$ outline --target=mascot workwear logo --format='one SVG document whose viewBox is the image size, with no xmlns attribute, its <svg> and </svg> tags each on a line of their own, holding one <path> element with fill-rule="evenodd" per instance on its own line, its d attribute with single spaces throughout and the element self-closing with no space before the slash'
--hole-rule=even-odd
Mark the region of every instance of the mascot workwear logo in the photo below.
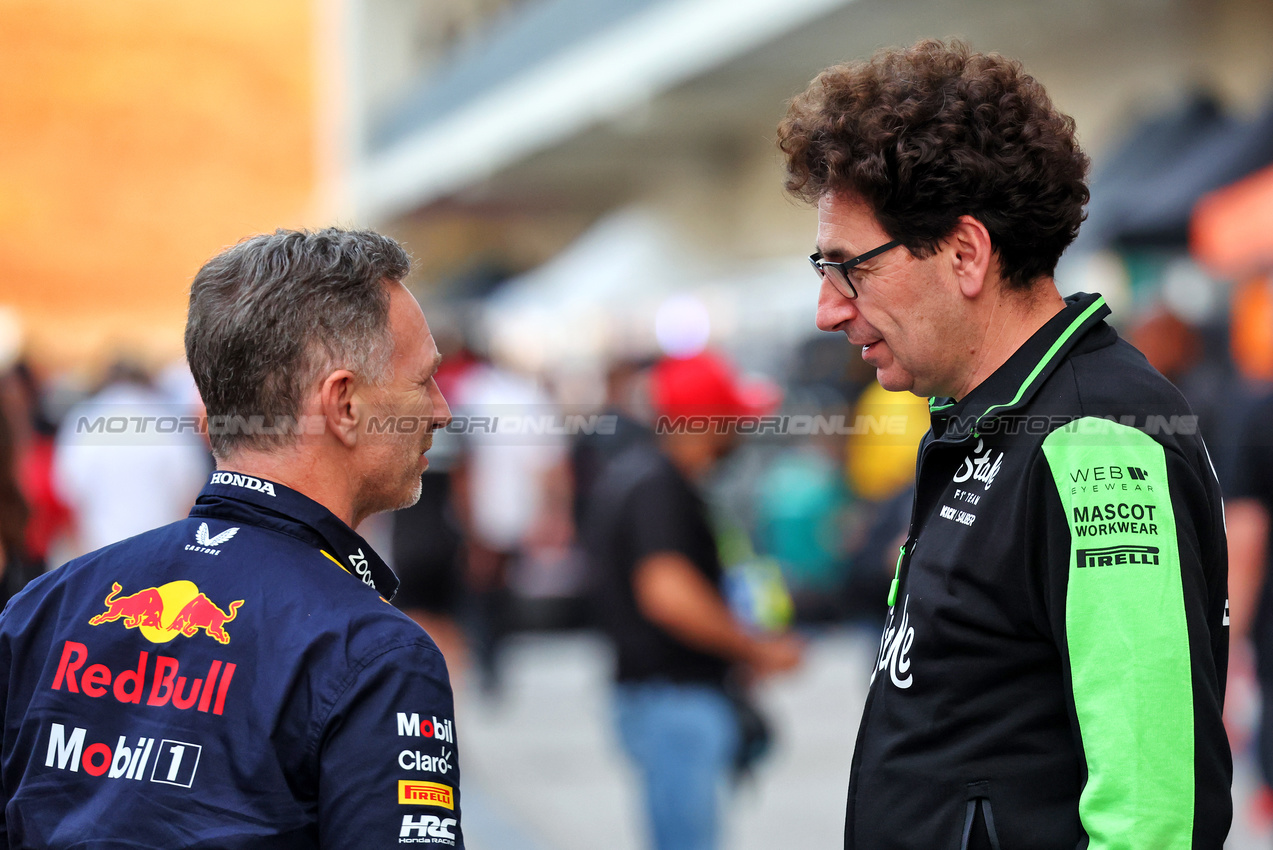
<svg viewBox="0 0 1273 850">
<path fill-rule="evenodd" d="M 127 629 L 137 629 L 150 642 L 158 644 L 167 643 L 178 636 L 193 637 L 201 630 L 225 646 L 231 641 L 224 625 L 234 620 L 244 600 L 231 601 L 226 611 L 211 601 L 193 582 L 179 580 L 157 587 L 146 588 L 121 597 L 122 587 L 118 582 L 112 583 L 112 589 L 105 599 L 106 611 L 91 618 L 88 623 L 95 626 L 122 620 Z"/>
<path fill-rule="evenodd" d="M 196 545 L 188 544 L 184 547 L 186 551 L 195 551 L 215 556 L 221 554 L 217 547 L 233 538 L 239 531 L 239 527 L 232 527 L 214 536 L 210 536 L 210 532 L 206 522 L 202 522 L 196 532 Z"/>
<path fill-rule="evenodd" d="M 214 472 L 211 477 L 211 483 L 239 487 L 251 490 L 275 497 L 275 491 L 272 483 L 251 476 L 238 473 L 224 472 Z"/>
</svg>

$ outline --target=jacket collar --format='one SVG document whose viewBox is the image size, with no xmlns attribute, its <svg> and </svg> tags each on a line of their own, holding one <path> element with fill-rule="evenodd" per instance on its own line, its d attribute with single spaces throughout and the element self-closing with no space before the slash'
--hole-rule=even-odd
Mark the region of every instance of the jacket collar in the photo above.
<svg viewBox="0 0 1273 850">
<path fill-rule="evenodd" d="M 288 534 L 316 546 L 331 561 L 378 592 L 386 600 L 392 599 L 400 582 L 390 568 L 365 540 L 321 504 L 279 483 L 246 474 L 219 471 L 212 474 L 190 513 L 190 517 L 216 517 L 236 520 Z"/>
<path fill-rule="evenodd" d="M 1078 342 L 1111 313 L 1103 297 L 1097 294 L 1078 293 L 1065 299 L 1067 306 L 1029 338 L 1003 365 L 958 403 L 950 398 L 932 398 L 929 402 L 933 437 L 940 440 L 957 441 L 976 434 L 978 429 L 989 418 L 1011 412 L 1025 406 Z"/>
</svg>

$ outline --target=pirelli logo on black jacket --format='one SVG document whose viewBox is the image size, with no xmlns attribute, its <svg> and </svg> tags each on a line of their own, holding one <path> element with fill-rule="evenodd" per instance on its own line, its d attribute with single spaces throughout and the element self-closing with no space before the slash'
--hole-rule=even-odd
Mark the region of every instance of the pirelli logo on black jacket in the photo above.
<svg viewBox="0 0 1273 850">
<path fill-rule="evenodd" d="M 1082 568 L 1136 564 L 1159 565 L 1159 548 L 1144 546 L 1116 546 L 1099 549 L 1084 549 L 1076 551 L 1076 567 Z"/>
</svg>

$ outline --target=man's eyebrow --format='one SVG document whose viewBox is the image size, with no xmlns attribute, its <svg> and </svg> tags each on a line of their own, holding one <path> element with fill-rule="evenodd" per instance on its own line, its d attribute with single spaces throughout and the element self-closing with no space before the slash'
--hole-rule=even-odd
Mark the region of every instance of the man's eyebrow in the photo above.
<svg viewBox="0 0 1273 850">
<path fill-rule="evenodd" d="M 428 377 L 432 377 L 439 369 L 443 361 L 443 355 L 439 352 L 435 352 L 435 354 L 427 374 Z"/>
</svg>

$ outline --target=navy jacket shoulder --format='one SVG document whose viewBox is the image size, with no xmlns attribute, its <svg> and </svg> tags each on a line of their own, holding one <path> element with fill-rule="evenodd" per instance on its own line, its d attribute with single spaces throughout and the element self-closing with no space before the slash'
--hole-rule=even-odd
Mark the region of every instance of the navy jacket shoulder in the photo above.
<svg viewBox="0 0 1273 850">
<path fill-rule="evenodd" d="M 187 519 L 91 553 L 39 579 L 13 600 L 0 619 L 0 704 L 4 721 L 0 767 L 8 840 L 19 846 L 63 847 L 91 838 L 114 841 L 113 846 L 216 847 L 334 847 L 413 843 L 446 847 L 463 846 L 459 825 L 459 785 L 451 690 L 444 660 L 427 633 L 388 603 L 397 578 L 363 540 L 318 504 L 274 482 L 218 471 Z"/>
</svg>

